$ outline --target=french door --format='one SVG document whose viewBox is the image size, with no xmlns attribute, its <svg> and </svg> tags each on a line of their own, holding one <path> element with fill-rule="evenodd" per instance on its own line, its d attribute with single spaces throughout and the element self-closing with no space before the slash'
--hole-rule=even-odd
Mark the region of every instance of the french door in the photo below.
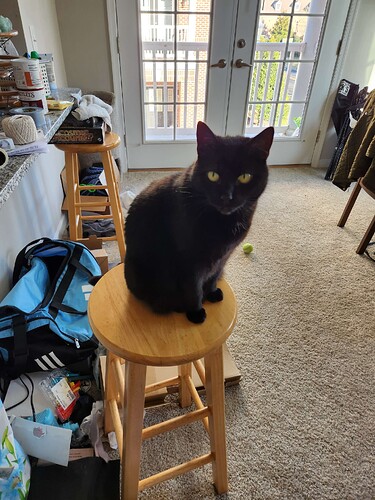
<svg viewBox="0 0 375 500">
<path fill-rule="evenodd" d="M 129 168 L 161 168 L 189 166 L 196 157 L 195 128 L 199 120 L 205 121 L 216 134 L 254 136 L 267 126 L 274 126 L 276 133 L 268 164 L 307 164 L 311 162 L 320 122 L 336 61 L 338 44 L 343 31 L 350 0 L 117 0 L 119 48 L 125 115 L 125 131 Z"/>
</svg>

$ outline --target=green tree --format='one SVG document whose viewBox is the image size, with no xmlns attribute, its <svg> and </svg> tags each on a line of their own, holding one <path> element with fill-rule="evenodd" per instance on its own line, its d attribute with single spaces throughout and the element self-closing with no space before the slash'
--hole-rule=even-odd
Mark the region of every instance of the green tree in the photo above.
<svg viewBox="0 0 375 500">
<path fill-rule="evenodd" d="M 281 42 L 286 39 L 288 35 L 290 18 L 286 16 L 278 16 L 271 30 L 270 31 L 270 37 L 269 41 L 272 42 Z"/>
</svg>

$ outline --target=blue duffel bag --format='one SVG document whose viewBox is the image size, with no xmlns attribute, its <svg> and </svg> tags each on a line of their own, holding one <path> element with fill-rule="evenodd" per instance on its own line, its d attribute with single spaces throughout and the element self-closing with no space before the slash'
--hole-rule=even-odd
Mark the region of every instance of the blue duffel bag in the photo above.
<svg viewBox="0 0 375 500">
<path fill-rule="evenodd" d="M 11 290 L 0 303 L 0 376 L 8 379 L 16 378 L 22 373 L 66 367 L 79 363 L 93 355 L 98 343 L 88 322 L 87 309 L 88 300 L 92 287 L 89 281 L 91 277 L 101 275 L 100 267 L 91 252 L 83 245 L 76 242 L 44 238 L 32 242 L 20 251 L 16 259 L 13 275 L 13 284 Z"/>
</svg>

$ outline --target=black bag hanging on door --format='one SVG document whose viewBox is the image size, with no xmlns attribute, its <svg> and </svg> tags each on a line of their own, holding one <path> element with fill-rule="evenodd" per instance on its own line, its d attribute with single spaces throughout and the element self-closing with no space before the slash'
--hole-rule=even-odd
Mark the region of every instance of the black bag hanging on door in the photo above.
<svg viewBox="0 0 375 500">
<path fill-rule="evenodd" d="M 0 376 L 9 379 L 16 378 L 23 373 L 65 367 L 87 359 L 93 354 L 98 345 L 98 341 L 94 336 L 88 321 L 87 312 L 88 299 L 92 288 L 88 280 L 93 276 L 101 276 L 101 271 L 99 265 L 89 250 L 83 245 L 76 242 L 44 238 L 30 243 L 18 254 L 15 264 L 13 276 L 13 285 L 10 291 L 0 303 Z"/>
<path fill-rule="evenodd" d="M 327 180 L 332 180 L 346 142 L 352 129 L 350 126 L 350 115 L 352 115 L 354 119 L 358 120 L 359 117 L 367 96 L 367 92 L 368 88 L 366 87 L 359 91 L 359 85 L 344 79 L 340 81 L 331 114 L 331 117 L 338 137 L 334 152 L 324 178 Z"/>
</svg>

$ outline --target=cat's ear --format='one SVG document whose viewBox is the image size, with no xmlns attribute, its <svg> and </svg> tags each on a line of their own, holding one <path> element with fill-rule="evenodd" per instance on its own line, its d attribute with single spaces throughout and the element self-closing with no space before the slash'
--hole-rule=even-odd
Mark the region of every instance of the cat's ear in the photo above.
<svg viewBox="0 0 375 500">
<path fill-rule="evenodd" d="M 198 153 L 204 148 L 207 146 L 211 146 L 215 144 L 216 142 L 216 137 L 215 135 L 207 125 L 203 122 L 199 121 L 197 125 L 197 139 Z"/>
<path fill-rule="evenodd" d="M 259 152 L 262 159 L 266 160 L 269 154 L 270 149 L 273 141 L 274 133 L 274 127 L 268 127 L 253 138 L 251 140 L 250 144 L 251 148 L 256 148 Z"/>
</svg>

